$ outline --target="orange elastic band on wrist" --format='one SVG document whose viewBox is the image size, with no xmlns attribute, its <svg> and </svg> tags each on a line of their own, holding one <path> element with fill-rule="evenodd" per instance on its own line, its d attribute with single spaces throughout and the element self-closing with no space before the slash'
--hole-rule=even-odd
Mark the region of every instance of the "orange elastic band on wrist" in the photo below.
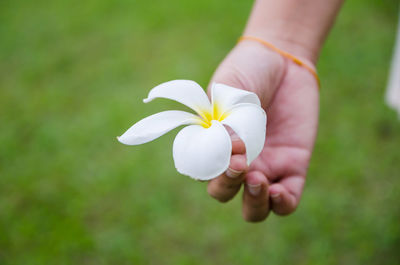
<svg viewBox="0 0 400 265">
<path fill-rule="evenodd" d="M 318 84 L 319 89 L 320 87 L 320 80 L 318 75 L 316 71 L 311 67 L 295 56 L 276 47 L 272 44 L 262 39 L 252 36 L 241 36 L 238 41 L 239 42 L 245 40 L 250 40 L 258 42 L 281 55 L 286 58 L 287 58 L 295 63 L 300 66 L 308 70 L 315 78 Z"/>
</svg>

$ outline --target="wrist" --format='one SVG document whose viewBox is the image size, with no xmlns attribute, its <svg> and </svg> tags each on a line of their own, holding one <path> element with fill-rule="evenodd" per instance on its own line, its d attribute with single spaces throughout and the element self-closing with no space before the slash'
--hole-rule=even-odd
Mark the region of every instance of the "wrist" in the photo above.
<svg viewBox="0 0 400 265">
<path fill-rule="evenodd" d="M 311 35 L 312 34 L 307 34 L 307 29 L 300 29 L 300 26 L 294 26 L 290 27 L 287 25 L 283 25 L 281 26 L 277 26 L 265 28 L 252 27 L 248 26 L 245 31 L 243 35 L 249 36 L 253 36 L 264 40 L 269 42 L 278 48 L 291 54 L 303 60 L 307 61 L 314 66 L 317 62 L 321 45 L 319 41 L 315 40 Z"/>
<path fill-rule="evenodd" d="M 298 57 L 281 49 L 280 49 L 271 43 L 260 38 L 248 35 L 246 35 L 239 38 L 239 42 L 246 41 L 250 41 L 259 43 L 268 48 L 277 54 L 278 54 L 285 58 L 306 69 L 314 76 L 317 82 L 319 87 L 320 87 L 320 80 L 315 68 L 315 67 L 312 62 L 307 61 L 307 63 L 305 58 L 301 59 Z"/>
<path fill-rule="evenodd" d="M 320 49 L 331 27 L 343 1 L 344 0 L 331 0 L 327 1 L 309 0 L 256 0 L 244 34 L 255 36 L 271 43 L 279 48 L 313 64 L 317 62 Z"/>
</svg>

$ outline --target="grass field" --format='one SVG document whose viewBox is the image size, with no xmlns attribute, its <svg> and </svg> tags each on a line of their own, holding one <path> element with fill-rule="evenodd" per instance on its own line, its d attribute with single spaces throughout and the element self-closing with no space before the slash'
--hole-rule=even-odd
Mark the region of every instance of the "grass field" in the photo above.
<svg viewBox="0 0 400 265">
<path fill-rule="evenodd" d="M 217 65 L 232 47 L 242 30 L 252 1 L 205 0 L 199 1 L 111 1 L 101 0 L 75 1 L 19 1 L 3 0 L 0 4 L 0 265 L 59 264 L 233 264 L 399 264 L 400 258 L 400 124 L 396 114 L 385 106 L 383 98 L 397 22 L 397 0 L 348 0 L 322 53 L 319 68 L 322 80 L 320 130 L 301 205 L 295 214 L 284 218 L 271 215 L 267 221 L 259 224 L 248 224 L 241 219 L 241 196 L 226 204 L 219 204 L 207 196 L 205 183 L 198 183 L 176 173 L 172 158 L 172 142 L 176 131 L 146 145 L 129 148 L 118 143 L 115 138 L 134 122 L 150 114 L 177 105 L 166 101 L 142 104 L 141 100 L 153 86 L 165 81 L 180 78 L 197 80 L 204 87 Z"/>
</svg>

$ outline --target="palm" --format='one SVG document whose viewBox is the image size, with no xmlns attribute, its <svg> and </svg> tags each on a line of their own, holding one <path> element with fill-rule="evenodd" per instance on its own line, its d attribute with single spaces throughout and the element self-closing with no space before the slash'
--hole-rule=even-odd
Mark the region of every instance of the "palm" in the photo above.
<svg viewBox="0 0 400 265">
<path fill-rule="evenodd" d="M 314 79 L 308 72 L 293 64 L 290 64 L 282 81 L 278 88 L 275 96 L 267 110 L 268 117 L 267 138 L 265 146 L 261 154 L 252 164 L 250 170 L 257 170 L 262 172 L 269 178 L 270 182 L 279 182 L 285 184 L 289 192 L 295 197 L 293 203 L 299 200 L 315 138 L 318 120 L 318 88 Z"/>
<path fill-rule="evenodd" d="M 289 206 L 273 208 L 275 212 L 282 214 L 289 213 L 295 209 L 300 198 L 308 165 L 316 134 L 318 119 L 318 88 L 313 76 L 304 69 L 290 62 L 286 62 L 281 56 L 255 43 L 243 43 L 235 48 L 228 56 L 217 70 L 214 76 L 214 81 L 230 85 L 252 91 L 258 94 L 268 117 L 266 143 L 264 148 L 260 155 L 250 166 L 248 173 L 255 171 L 261 172 L 269 181 L 270 185 L 269 190 L 286 190 Z"/>
</svg>

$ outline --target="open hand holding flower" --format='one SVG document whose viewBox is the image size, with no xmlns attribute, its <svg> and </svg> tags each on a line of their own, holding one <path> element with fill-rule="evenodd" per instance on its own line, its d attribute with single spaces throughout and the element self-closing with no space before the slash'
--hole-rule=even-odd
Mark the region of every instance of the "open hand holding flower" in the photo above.
<svg viewBox="0 0 400 265">
<path fill-rule="evenodd" d="M 266 115 L 256 94 L 251 92 L 231 87 L 221 84 L 213 83 L 211 90 L 211 104 L 203 89 L 197 83 L 187 80 L 173 80 L 159 85 L 151 90 L 145 102 L 149 102 L 156 98 L 165 98 L 177 101 L 193 109 L 197 114 L 174 110 L 161 112 L 150 116 L 136 123 L 117 139 L 122 143 L 129 145 L 136 145 L 145 143 L 153 140 L 175 128 L 182 125 L 189 125 L 180 131 L 176 136 L 173 147 L 173 155 L 175 166 L 180 173 L 201 180 L 210 180 L 220 175 L 226 171 L 230 163 L 232 148 L 231 138 L 224 126 L 229 126 L 241 139 L 246 147 L 247 161 L 247 166 L 258 156 L 264 146 L 266 125 Z"/>
<path fill-rule="evenodd" d="M 148 97 L 144 102 L 148 102 L 156 98 L 165 98 L 177 101 L 193 109 L 197 114 L 174 110 L 161 112 L 148 117 L 135 124 L 118 139 L 123 144 L 136 145 L 148 142 L 181 125 L 189 125 L 181 130 L 176 137 L 173 146 L 173 156 L 177 170 L 181 173 L 200 180 L 210 180 L 208 184 L 208 193 L 217 200 L 225 202 L 233 198 L 244 183 L 243 204 L 243 215 L 246 220 L 254 222 L 264 220 L 271 210 L 280 215 L 290 214 L 298 207 L 303 188 L 306 174 L 315 139 L 318 121 L 318 84 L 310 73 L 257 43 L 243 42 L 238 44 L 217 69 L 210 87 L 211 102 L 200 86 L 193 81 L 181 80 L 171 81 L 160 85 L 151 90 Z M 224 125 L 229 127 L 237 134 L 231 139 Z M 266 116 L 264 112 L 268 113 L 268 129 L 266 133 Z"/>
<path fill-rule="evenodd" d="M 181 173 L 200 180 L 210 180 L 208 184 L 208 193 L 214 198 L 222 202 L 226 202 L 233 198 L 244 183 L 243 204 L 243 218 L 252 222 L 264 220 L 271 210 L 280 215 L 290 214 L 298 207 L 303 188 L 306 174 L 315 139 L 318 121 L 318 84 L 310 73 L 257 43 L 249 42 L 240 42 L 217 69 L 210 87 L 211 102 L 200 86 L 193 81 L 181 80 L 171 81 L 160 85 L 151 90 L 145 103 L 157 98 L 165 98 L 177 101 L 193 109 L 197 114 L 174 110 L 161 112 L 148 117 L 135 124 L 118 139 L 124 144 L 136 145 L 148 142 L 181 125 L 189 125 L 181 130 L 176 137 L 173 146 L 173 156 L 177 170 Z M 235 133 L 231 139 L 224 126 L 230 127 Z M 268 130 L 266 130 L 266 113 L 268 113 Z"/>
<path fill-rule="evenodd" d="M 244 184 L 242 216 L 248 221 L 261 221 L 265 219 L 271 210 L 277 214 L 284 215 L 292 213 L 298 206 L 302 193 L 308 166 L 316 135 L 318 120 L 318 84 L 313 76 L 305 69 L 285 59 L 276 53 L 255 42 L 249 41 L 243 41 L 235 47 L 216 70 L 212 82 L 222 83 L 256 93 L 261 101 L 261 105 L 266 111 L 268 116 L 267 135 L 265 144 L 259 156 L 248 166 L 246 165 L 245 148 L 240 140 L 234 140 L 231 161 L 228 171 L 208 183 L 208 192 L 214 198 L 222 202 L 226 202 L 233 198 Z M 314 64 L 308 60 L 303 58 L 310 66 Z"/>
</svg>

